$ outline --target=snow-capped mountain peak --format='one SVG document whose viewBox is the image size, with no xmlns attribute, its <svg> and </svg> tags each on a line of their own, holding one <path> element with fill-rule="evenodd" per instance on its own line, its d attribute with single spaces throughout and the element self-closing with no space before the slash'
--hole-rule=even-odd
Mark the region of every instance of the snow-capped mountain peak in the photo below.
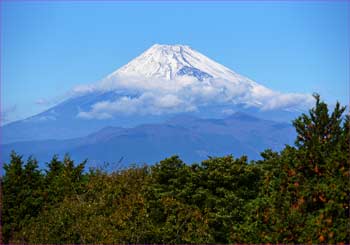
<svg viewBox="0 0 350 245">
<path fill-rule="evenodd" d="M 171 115 L 192 114 L 202 118 L 214 118 L 225 117 L 237 111 L 249 111 L 270 118 L 276 111 L 281 113 L 298 112 L 306 108 L 314 101 L 310 94 L 290 93 L 282 93 L 268 88 L 245 77 L 240 75 L 189 47 L 184 45 L 162 45 L 156 44 L 121 68 L 95 83 L 77 86 L 70 92 L 71 96 L 54 107 L 37 115 L 31 117 L 23 121 L 23 125 L 39 125 L 32 132 L 33 139 L 40 139 L 38 132 L 42 132 L 42 125 L 51 125 L 51 135 L 43 134 L 41 139 L 53 136 L 64 135 L 64 137 L 81 136 L 93 128 L 98 129 L 100 125 L 127 126 L 163 120 Z M 13 124 L 10 135 L 6 136 L 8 141 L 21 140 L 28 140 L 27 127 L 23 127 L 23 131 L 18 134 L 17 124 Z M 93 120 L 91 124 L 81 120 Z M 66 125 L 66 127 L 57 128 L 57 125 Z M 275 114 L 279 119 L 281 114 Z M 104 119 L 109 123 L 103 124 Z"/>
<path fill-rule="evenodd" d="M 207 78 L 220 78 L 232 80 L 241 80 L 241 76 L 220 64 L 210 59 L 186 45 L 165 45 L 155 44 L 139 56 L 134 59 L 133 60 L 110 75 L 111 78 L 116 75 L 121 76 L 140 76 L 144 78 L 158 78 L 170 80 L 180 76 L 190 76 L 195 77 L 199 80 L 203 80 Z"/>
<path fill-rule="evenodd" d="M 112 118 L 116 115 L 126 114 L 158 115 L 192 111 L 200 112 L 209 110 L 208 106 L 220 108 L 221 109 L 213 109 L 215 114 L 221 115 L 230 112 L 234 106 L 254 107 L 263 110 L 272 110 L 278 108 L 293 110 L 312 101 L 312 96 L 303 94 L 286 94 L 274 91 L 248 78 L 238 74 L 226 67 L 216 62 L 186 45 L 165 45 L 155 44 L 143 53 L 96 84 L 78 89 L 84 93 L 103 92 L 112 92 L 116 98 L 112 99 L 108 97 L 100 99 L 89 108 L 80 111 L 77 117 L 86 118 Z"/>
</svg>

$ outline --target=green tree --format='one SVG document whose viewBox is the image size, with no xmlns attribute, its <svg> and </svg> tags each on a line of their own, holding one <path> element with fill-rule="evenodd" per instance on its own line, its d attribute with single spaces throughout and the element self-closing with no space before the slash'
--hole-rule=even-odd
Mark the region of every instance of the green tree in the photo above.
<svg viewBox="0 0 350 245">
<path fill-rule="evenodd" d="M 42 194 L 43 182 L 43 176 L 38 169 L 38 164 L 36 160 L 30 157 L 25 165 L 23 163 L 22 156 L 18 155 L 13 151 L 11 154 L 11 159 L 9 164 L 4 164 L 5 175 L 2 180 L 3 202 L 2 218 L 3 240 L 6 244 L 11 241 L 13 234 L 21 230 L 27 223 L 31 217 L 35 217 L 40 213 L 43 202 Z"/>
<path fill-rule="evenodd" d="M 316 104 L 314 108 L 309 111 L 309 115 L 303 114 L 293 122 L 298 134 L 295 147 L 288 146 L 279 154 L 267 151 L 263 155 L 264 159 L 258 163 L 264 170 L 264 175 L 259 196 L 253 203 L 250 215 L 243 229 L 247 235 L 247 241 L 242 235 L 243 241 L 270 243 L 327 243 L 346 242 L 350 239 L 348 230 L 349 226 L 348 206 L 349 200 L 349 171 L 350 165 L 348 119 L 342 124 L 344 108 L 337 103 L 333 112 L 329 114 L 327 105 L 321 101 L 319 96 L 315 95 Z"/>
<path fill-rule="evenodd" d="M 65 197 L 74 194 L 79 193 L 83 191 L 83 186 L 87 181 L 86 177 L 83 172 L 86 162 L 84 161 L 75 166 L 74 161 L 70 159 L 69 155 L 65 155 L 63 161 L 59 160 L 56 154 L 52 159 L 47 165 L 45 180 L 46 187 L 45 196 L 46 206 L 51 206 L 62 201 Z"/>
</svg>

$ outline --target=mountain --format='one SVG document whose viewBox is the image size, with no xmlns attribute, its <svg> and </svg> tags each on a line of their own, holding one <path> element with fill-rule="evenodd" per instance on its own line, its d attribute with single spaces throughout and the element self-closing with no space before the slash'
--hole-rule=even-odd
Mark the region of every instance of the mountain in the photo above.
<svg viewBox="0 0 350 245">
<path fill-rule="evenodd" d="M 133 127 L 142 124 L 163 122 L 174 116 L 181 114 L 189 114 L 201 118 L 224 118 L 238 111 L 242 111 L 262 118 L 280 121 L 289 121 L 306 108 L 312 99 L 310 95 L 293 93 L 282 93 L 274 91 L 233 71 L 185 45 L 162 45 L 156 44 L 122 67 L 94 84 L 82 85 L 75 87 L 64 101 L 43 112 L 23 120 L 10 123 L 2 127 L 2 142 L 7 143 L 23 141 L 44 140 L 50 139 L 59 140 L 82 137 L 108 126 L 127 127 Z"/>
<path fill-rule="evenodd" d="M 244 82 L 249 84 L 252 86 L 258 86 L 256 83 L 236 73 L 224 66 L 214 61 L 194 50 L 190 47 L 185 45 L 163 45 L 155 44 L 142 54 L 121 68 L 109 75 L 108 79 L 118 76 L 135 76 L 152 79 L 157 78 L 169 80 L 174 80 L 178 77 L 189 76 L 194 77 L 202 81 L 207 78 L 218 78 L 230 80 L 232 82 L 239 83 Z"/>
<path fill-rule="evenodd" d="M 220 156 L 230 154 L 236 156 L 247 155 L 252 159 L 259 159 L 259 153 L 268 148 L 279 150 L 283 148 L 284 144 L 292 144 L 295 137 L 294 127 L 287 123 L 277 123 L 273 121 L 259 119 L 244 113 L 237 113 L 222 119 L 201 119 L 193 116 L 181 115 L 172 118 L 163 123 L 153 124 L 146 124 L 131 128 L 107 127 L 97 132 L 84 137 L 66 140 L 49 140 L 20 142 L 3 145 L 2 150 L 7 162 L 10 152 L 14 149 L 23 154 L 25 158 L 32 154 L 42 163 L 51 159 L 54 154 L 63 155 L 68 152 L 76 160 L 88 159 L 89 166 L 98 166 L 106 162 L 112 163 L 109 168 L 115 168 L 128 166 L 132 163 L 140 164 L 145 163 L 151 164 L 171 155 L 177 154 L 188 163 L 204 160 L 209 156 Z"/>
</svg>

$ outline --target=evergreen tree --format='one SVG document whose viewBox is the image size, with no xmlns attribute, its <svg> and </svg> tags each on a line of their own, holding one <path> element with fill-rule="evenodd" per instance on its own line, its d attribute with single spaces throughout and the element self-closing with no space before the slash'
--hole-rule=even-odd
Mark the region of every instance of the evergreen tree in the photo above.
<svg viewBox="0 0 350 245">
<path fill-rule="evenodd" d="M 329 114 L 327 104 L 320 100 L 319 96 L 315 95 L 316 104 L 314 108 L 310 110 L 308 115 L 303 114 L 293 122 L 298 134 L 295 147 L 287 146 L 279 155 L 268 151 L 263 154 L 264 160 L 259 162 L 264 170 L 264 176 L 259 196 L 254 202 L 255 204 L 246 223 L 245 230 L 248 238 L 241 241 L 275 243 L 326 243 L 345 242 L 350 240 L 348 229 L 349 225 L 348 207 L 349 199 L 349 172 L 350 166 L 349 161 L 350 157 L 349 153 L 348 118 L 342 126 L 343 113 L 346 109 L 337 103 L 333 112 Z"/>
<path fill-rule="evenodd" d="M 3 229 L 3 239 L 5 243 L 10 242 L 13 234 L 21 230 L 21 228 L 25 226 L 32 217 L 36 217 L 40 212 L 42 207 L 42 199 L 43 177 L 41 173 L 38 169 L 38 165 L 36 160 L 30 157 L 24 167 L 23 164 L 22 156 L 18 155 L 13 151 L 11 154 L 11 160 L 9 164 L 4 163 L 5 174 L 2 181 L 3 199 L 2 225 Z"/>
<path fill-rule="evenodd" d="M 69 155 L 65 155 L 63 161 L 59 160 L 56 154 L 52 159 L 47 165 L 47 168 L 45 178 L 46 189 L 45 194 L 45 199 L 47 206 L 51 206 L 60 203 L 65 197 L 82 191 L 82 186 L 86 179 L 83 173 L 86 161 L 84 161 L 76 166 L 74 166 L 74 161 L 70 159 Z"/>
</svg>

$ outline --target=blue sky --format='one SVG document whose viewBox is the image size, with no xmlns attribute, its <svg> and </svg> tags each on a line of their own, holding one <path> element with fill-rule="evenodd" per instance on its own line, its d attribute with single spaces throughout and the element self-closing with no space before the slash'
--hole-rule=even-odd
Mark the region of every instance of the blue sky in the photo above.
<svg viewBox="0 0 350 245">
<path fill-rule="evenodd" d="M 1 96 L 2 110 L 6 115 L 8 121 L 26 117 L 43 110 L 49 106 L 46 102 L 51 102 L 61 98 L 75 85 L 95 82 L 125 64 L 155 43 L 168 44 L 185 44 L 239 73 L 248 77 L 274 90 L 285 92 L 311 93 L 318 92 L 329 102 L 340 101 L 344 104 L 348 102 L 349 76 L 349 1 L 305 1 L 289 2 L 284 1 L 244 2 L 135 2 L 131 3 L 114 1 L 96 2 L 63 1 L 59 2 L 31 1 L 1 1 Z"/>
</svg>

